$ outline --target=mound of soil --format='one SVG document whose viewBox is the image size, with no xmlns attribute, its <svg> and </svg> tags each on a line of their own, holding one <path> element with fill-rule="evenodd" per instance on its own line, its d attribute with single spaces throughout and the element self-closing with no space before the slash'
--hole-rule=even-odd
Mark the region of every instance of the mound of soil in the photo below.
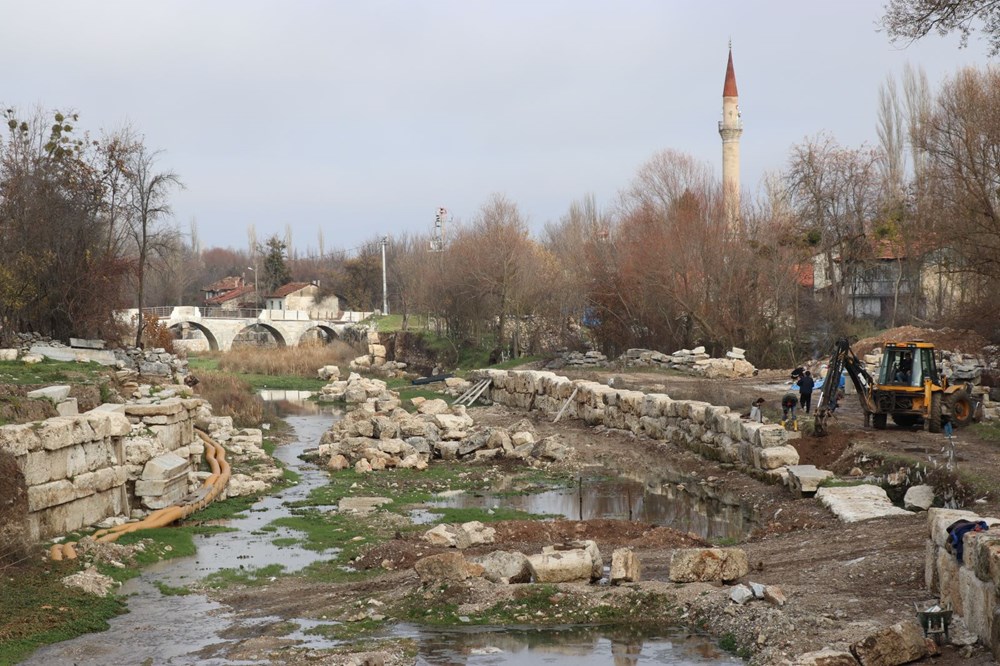
<svg viewBox="0 0 1000 666">
<path fill-rule="evenodd" d="M 869 354 L 876 347 L 883 347 L 887 342 L 920 341 L 932 343 L 937 349 L 941 350 L 975 354 L 980 354 L 989 343 L 984 337 L 973 331 L 946 328 L 938 329 L 920 328 L 912 326 L 903 326 L 884 331 L 878 335 L 860 340 L 852 347 L 857 355 Z"/>
</svg>

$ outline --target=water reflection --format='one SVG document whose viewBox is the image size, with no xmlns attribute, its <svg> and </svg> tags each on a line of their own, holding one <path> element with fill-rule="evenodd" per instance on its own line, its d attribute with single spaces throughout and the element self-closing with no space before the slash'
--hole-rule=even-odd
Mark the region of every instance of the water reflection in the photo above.
<svg viewBox="0 0 1000 666">
<path fill-rule="evenodd" d="M 574 520 L 607 519 L 632 520 L 667 526 L 680 531 L 694 533 L 707 539 L 741 539 L 748 535 L 756 521 L 754 512 L 737 501 L 726 497 L 713 488 L 691 483 L 689 478 L 666 476 L 643 482 L 625 479 L 583 479 L 574 487 L 553 489 L 535 493 L 524 493 L 511 486 L 509 477 L 500 481 L 495 492 L 446 496 L 429 503 L 431 507 L 496 509 L 501 507 L 534 513 L 552 515 Z M 414 511 L 414 522 L 427 522 L 437 519 L 432 509 Z"/>
<path fill-rule="evenodd" d="M 742 662 L 719 649 L 707 638 L 688 634 L 680 630 L 667 630 L 656 633 L 633 627 L 562 627 L 539 629 L 523 627 L 433 632 L 417 631 L 414 636 L 421 643 L 417 664 L 428 666 L 473 666 L 509 664 L 527 665 L 540 664 L 567 664 L 633 666 L 639 664 L 737 664 Z"/>
</svg>

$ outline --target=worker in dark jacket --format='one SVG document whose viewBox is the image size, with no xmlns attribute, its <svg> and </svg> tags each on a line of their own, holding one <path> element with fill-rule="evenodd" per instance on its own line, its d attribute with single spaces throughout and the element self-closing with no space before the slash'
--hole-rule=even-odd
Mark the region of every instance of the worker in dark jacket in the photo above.
<svg viewBox="0 0 1000 666">
<path fill-rule="evenodd" d="M 815 386 L 815 382 L 809 371 L 805 371 L 796 383 L 799 389 L 800 397 L 799 401 L 802 408 L 808 414 L 811 409 L 811 396 Z"/>
<path fill-rule="evenodd" d="M 789 392 L 784 395 L 781 402 L 782 414 L 782 418 L 781 425 L 787 429 L 798 430 L 797 418 L 795 414 L 799 399 L 794 392 Z"/>
</svg>

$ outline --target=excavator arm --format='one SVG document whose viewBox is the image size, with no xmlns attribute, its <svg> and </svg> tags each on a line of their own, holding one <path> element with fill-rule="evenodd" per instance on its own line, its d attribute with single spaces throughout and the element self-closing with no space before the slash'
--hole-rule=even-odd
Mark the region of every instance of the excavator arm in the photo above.
<svg viewBox="0 0 1000 666">
<path fill-rule="evenodd" d="M 854 353 L 847 338 L 841 338 L 836 341 L 828 366 L 828 370 L 816 408 L 814 431 L 817 436 L 827 435 L 827 422 L 838 407 L 840 378 L 843 371 L 846 370 L 854 385 L 867 420 L 875 410 L 871 394 L 874 380 Z"/>
</svg>

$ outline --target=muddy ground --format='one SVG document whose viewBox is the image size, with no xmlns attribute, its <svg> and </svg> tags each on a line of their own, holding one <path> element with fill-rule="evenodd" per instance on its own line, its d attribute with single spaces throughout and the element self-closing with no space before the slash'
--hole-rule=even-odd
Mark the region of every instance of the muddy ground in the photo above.
<svg viewBox="0 0 1000 666">
<path fill-rule="evenodd" d="M 531 554 L 554 542 L 580 538 L 596 540 L 607 563 L 614 548 L 630 545 L 641 558 L 644 582 L 619 587 L 561 586 L 574 604 L 617 605 L 626 622 L 657 616 L 733 639 L 741 655 L 756 663 L 780 663 L 799 654 L 828 647 L 844 649 L 882 627 L 915 617 L 914 606 L 934 598 L 924 585 L 924 557 L 927 532 L 925 515 L 842 524 L 813 498 L 794 498 L 787 490 L 662 442 L 564 420 L 557 424 L 538 413 L 530 415 L 540 438 L 557 432 L 578 451 L 570 467 L 640 478 L 668 468 L 686 475 L 690 481 L 750 506 L 759 523 L 742 544 L 751 561 L 750 581 L 779 586 L 789 601 L 781 609 L 759 600 L 739 607 L 728 600 L 728 588 L 704 584 L 677 585 L 668 582 L 668 565 L 673 548 L 704 544 L 700 538 L 653 525 L 612 520 L 497 523 L 496 544 L 469 553 L 512 548 Z M 350 618 L 374 598 L 388 613 L 422 594 L 428 609 L 445 601 L 458 603 L 464 613 L 474 613 L 528 586 L 501 586 L 477 579 L 442 590 L 422 590 L 411 564 L 421 557 L 440 551 L 407 532 L 365 554 L 355 565 L 379 571 L 379 575 L 358 584 L 320 584 L 291 577 L 262 588 L 221 590 L 213 594 L 246 616 Z M 846 475 L 854 468 L 874 473 L 879 451 L 925 460 L 930 467 L 945 462 L 945 437 L 911 429 L 864 430 L 858 402 L 850 394 L 827 437 L 796 440 L 802 461 Z M 989 477 L 1000 489 L 1000 445 L 973 438 L 967 430 L 955 436 L 958 468 Z M 615 374 L 615 386 L 664 391 L 678 398 L 706 390 L 704 381 L 655 373 Z M 722 382 L 711 388 L 745 396 L 747 404 L 759 394 L 775 405 L 785 389 L 780 375 Z M 995 664 L 988 650 L 943 646 L 939 655 L 928 659 L 940 664 Z M 525 417 L 524 413 L 492 405 L 469 410 L 478 424 L 509 425 Z M 257 636 L 244 648 L 273 655 L 281 640 Z M 982 515 L 1000 515 L 1000 503 L 995 493 L 971 507 Z M 647 593 L 670 600 L 666 605 L 635 609 Z M 385 654 L 388 663 L 412 663 L 412 658 L 399 650 Z M 282 652 L 285 663 L 297 663 L 294 649 Z M 585 376 L 606 381 L 613 373 L 590 373 Z"/>
</svg>

